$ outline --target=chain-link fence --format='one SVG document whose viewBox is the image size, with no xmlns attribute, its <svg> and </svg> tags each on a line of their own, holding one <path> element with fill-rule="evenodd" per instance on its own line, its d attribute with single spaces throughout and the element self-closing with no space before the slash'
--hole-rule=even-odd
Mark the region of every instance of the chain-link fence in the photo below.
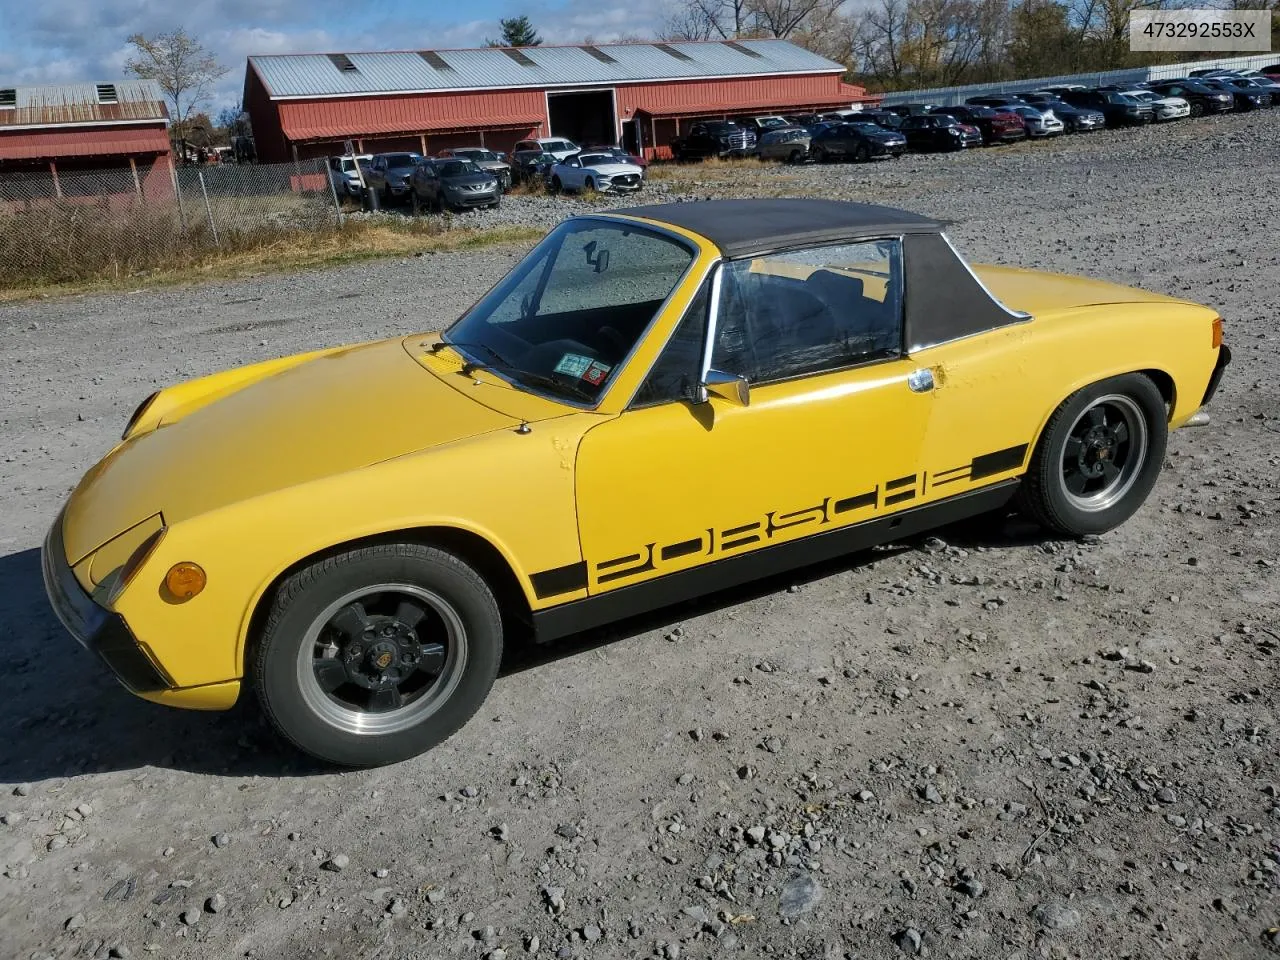
<svg viewBox="0 0 1280 960">
<path fill-rule="evenodd" d="M 65 282 L 124 275 L 193 260 L 213 249 L 242 250 L 296 231 L 334 230 L 341 225 L 341 214 L 324 160 L 275 165 L 225 165 L 176 168 L 165 160 L 110 169 L 0 172 L 0 287 Z"/>
</svg>

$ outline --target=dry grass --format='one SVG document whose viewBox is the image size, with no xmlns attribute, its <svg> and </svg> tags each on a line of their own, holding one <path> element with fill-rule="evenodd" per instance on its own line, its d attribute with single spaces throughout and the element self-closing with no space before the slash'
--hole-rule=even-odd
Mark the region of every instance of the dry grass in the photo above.
<svg viewBox="0 0 1280 960">
<path fill-rule="evenodd" d="M 705 160 L 686 163 L 667 162 L 650 164 L 646 174 L 648 179 L 674 182 L 697 181 L 705 182 L 711 180 L 730 182 L 744 173 L 758 173 L 762 162 L 754 158 L 709 158 Z"/>
<path fill-rule="evenodd" d="M 241 234 L 218 248 L 178 243 L 160 255 L 148 256 L 146 266 L 124 262 L 117 256 L 87 262 L 75 277 L 50 277 L 39 271 L 0 273 L 0 302 L 32 298 L 232 279 L 393 256 L 406 256 L 429 252 L 446 252 L 509 244 L 530 244 L 545 233 L 535 228 L 450 228 L 438 220 L 408 219 L 388 220 L 347 219 L 341 227 L 324 230 L 275 230 Z M 0 263 L 4 256 L 5 224 L 0 224 Z M 68 250 L 64 236 L 59 252 Z"/>
</svg>

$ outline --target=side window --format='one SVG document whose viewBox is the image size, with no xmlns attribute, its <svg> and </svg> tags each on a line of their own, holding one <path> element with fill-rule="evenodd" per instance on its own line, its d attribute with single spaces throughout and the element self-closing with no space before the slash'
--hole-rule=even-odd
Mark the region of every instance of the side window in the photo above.
<svg viewBox="0 0 1280 960">
<path fill-rule="evenodd" d="M 701 287 L 631 403 L 632 408 L 650 406 L 693 398 L 698 382 L 710 299 L 708 279 Z"/>
<path fill-rule="evenodd" d="M 822 247 L 731 262 L 724 266 L 711 366 L 758 383 L 829 371 L 857 364 L 899 357 L 902 351 L 902 263 L 900 239 L 891 239 Z"/>
</svg>

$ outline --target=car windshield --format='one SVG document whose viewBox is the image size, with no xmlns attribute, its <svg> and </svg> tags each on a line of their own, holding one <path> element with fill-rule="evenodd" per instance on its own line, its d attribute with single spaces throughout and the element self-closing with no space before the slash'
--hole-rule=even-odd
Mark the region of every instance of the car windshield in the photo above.
<svg viewBox="0 0 1280 960">
<path fill-rule="evenodd" d="M 544 149 L 549 152 L 575 152 L 577 148 L 574 144 L 563 140 L 545 142 Z"/>
<path fill-rule="evenodd" d="M 785 119 L 778 117 L 757 118 L 757 124 L 764 129 L 775 129 L 788 126 L 790 124 Z"/>
<path fill-rule="evenodd" d="M 485 367 L 522 388 L 572 402 L 594 405 L 647 330 L 660 308 L 694 262 L 694 252 L 686 243 L 662 232 L 627 224 L 584 218 L 563 222 L 532 250 L 503 280 L 443 334 L 478 367 Z"/>
<path fill-rule="evenodd" d="M 454 151 L 454 156 L 473 161 L 494 161 L 499 159 L 493 151 L 482 149 L 465 149 Z"/>
<path fill-rule="evenodd" d="M 719 122 L 709 122 L 705 124 L 705 129 L 710 133 L 721 133 L 733 131 L 739 129 L 737 124 L 732 122 L 723 121 Z"/>
<path fill-rule="evenodd" d="M 581 163 L 584 167 L 597 165 L 617 163 L 617 158 L 606 154 L 598 153 L 583 155 L 581 158 Z"/>
<path fill-rule="evenodd" d="M 460 158 L 436 162 L 436 168 L 441 177 L 453 177 L 478 173 L 482 171 L 470 160 Z"/>
<path fill-rule="evenodd" d="M 846 125 L 862 133 L 879 133 L 884 132 L 876 124 L 864 121 L 857 121 Z"/>
<path fill-rule="evenodd" d="M 423 159 L 419 154 L 404 153 L 402 154 L 392 154 L 386 155 L 386 161 L 388 169 L 395 169 L 414 166 Z"/>
</svg>

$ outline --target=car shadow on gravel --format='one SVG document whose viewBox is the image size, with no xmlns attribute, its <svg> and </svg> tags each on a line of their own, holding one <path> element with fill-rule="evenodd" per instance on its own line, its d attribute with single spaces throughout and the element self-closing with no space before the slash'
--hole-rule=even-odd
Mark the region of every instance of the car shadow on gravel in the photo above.
<svg viewBox="0 0 1280 960">
<path fill-rule="evenodd" d="M 0 743 L 0 783 L 35 782 L 92 773 L 158 767 L 219 776 L 299 776 L 332 773 L 334 768 L 312 761 L 284 744 L 269 727 L 251 697 L 243 695 L 237 707 L 227 712 L 198 712 L 172 709 L 145 702 L 123 689 L 97 657 L 77 645 L 58 622 L 44 594 L 38 549 L 31 549 L 0 557 L 0 623 L 5 624 L 7 644 L 0 674 L 0 727 L 9 733 Z M 880 558 L 929 546 L 928 536 L 817 564 L 657 610 L 543 646 L 518 642 L 509 644 L 500 673 L 507 676 L 775 593 L 856 569 Z M 1032 525 L 986 517 L 938 530 L 936 535 L 953 546 L 998 548 L 1043 543 L 1046 534 Z"/>
<path fill-rule="evenodd" d="M 0 741 L 0 783 L 35 782 L 90 773 L 157 767 L 224 776 L 294 776 L 333 771 L 311 761 L 279 742 L 247 696 L 231 711 L 214 713 L 177 710 L 145 702 L 126 691 L 97 657 L 75 643 L 56 618 L 44 594 L 38 548 L 0 556 L 0 619 L 6 639 L 0 671 L 0 728 L 7 733 Z"/>
</svg>

